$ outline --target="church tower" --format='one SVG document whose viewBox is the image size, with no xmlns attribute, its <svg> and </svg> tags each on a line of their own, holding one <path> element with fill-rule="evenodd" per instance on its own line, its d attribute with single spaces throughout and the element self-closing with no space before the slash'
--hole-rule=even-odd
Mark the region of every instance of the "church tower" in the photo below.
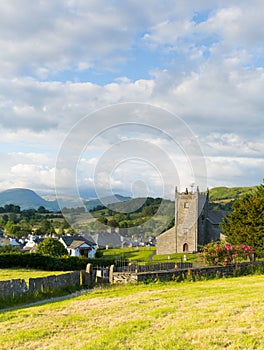
<svg viewBox="0 0 264 350">
<path fill-rule="evenodd" d="M 197 186 L 196 191 L 186 189 L 184 193 L 179 193 L 176 187 L 175 194 L 175 226 L 157 237 L 157 242 L 156 249 L 157 254 L 168 254 L 186 252 L 194 252 L 198 251 L 200 245 L 204 245 L 206 243 L 206 219 L 208 216 L 208 191 L 202 194 Z"/>
<path fill-rule="evenodd" d="M 176 246 L 176 252 L 194 252 L 198 251 L 198 246 L 204 244 L 206 224 L 205 219 L 207 217 L 208 205 L 208 193 L 200 193 L 198 188 L 194 193 L 193 191 L 189 192 L 187 188 L 186 191 L 182 193 L 178 193 L 176 187 L 175 196 L 175 224 Z"/>
</svg>

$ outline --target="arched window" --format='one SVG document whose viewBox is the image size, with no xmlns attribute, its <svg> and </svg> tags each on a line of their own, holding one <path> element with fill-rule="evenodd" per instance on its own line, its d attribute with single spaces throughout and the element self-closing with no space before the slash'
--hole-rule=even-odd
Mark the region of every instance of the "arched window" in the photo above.
<svg viewBox="0 0 264 350">
<path fill-rule="evenodd" d="M 183 252 L 188 252 L 189 250 L 188 244 L 186 243 L 184 243 L 183 248 Z"/>
</svg>

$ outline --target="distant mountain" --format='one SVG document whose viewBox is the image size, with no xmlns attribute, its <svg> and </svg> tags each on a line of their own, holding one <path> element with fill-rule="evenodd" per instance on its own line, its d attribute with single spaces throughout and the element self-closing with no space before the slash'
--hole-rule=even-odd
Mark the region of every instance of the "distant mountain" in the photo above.
<svg viewBox="0 0 264 350">
<path fill-rule="evenodd" d="M 51 211 L 55 211 L 59 210 L 59 207 L 57 201 L 48 201 L 44 199 L 37 194 L 33 191 L 29 189 L 19 188 L 15 188 L 17 189 L 11 189 L 1 192 L 0 193 L 0 206 L 3 206 L 2 207 L 7 204 L 12 204 L 20 206 L 21 210 L 28 209 L 37 209 L 41 206 L 42 206 Z"/>
<path fill-rule="evenodd" d="M 107 206 L 110 204 L 124 202 L 128 201 L 132 198 L 131 197 L 121 196 L 123 195 L 114 194 L 116 195 L 108 196 L 104 197 L 100 199 L 96 199 L 85 201 L 84 204 L 87 210 L 90 210 L 95 208 L 98 206 Z"/>
</svg>

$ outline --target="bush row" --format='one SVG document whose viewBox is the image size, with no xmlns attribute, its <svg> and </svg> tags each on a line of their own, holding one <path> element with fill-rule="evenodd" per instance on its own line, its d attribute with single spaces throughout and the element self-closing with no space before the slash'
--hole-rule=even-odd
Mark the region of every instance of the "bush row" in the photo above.
<svg viewBox="0 0 264 350">
<path fill-rule="evenodd" d="M 86 264 L 91 263 L 96 266 L 109 266 L 114 264 L 114 259 L 98 258 L 93 259 L 74 257 L 60 257 L 62 258 L 41 255 L 36 253 L 7 253 L 3 254 L 0 254 L 0 268 L 8 268 L 15 267 L 32 268 L 50 271 L 68 271 L 81 270 L 86 269 Z"/>
</svg>

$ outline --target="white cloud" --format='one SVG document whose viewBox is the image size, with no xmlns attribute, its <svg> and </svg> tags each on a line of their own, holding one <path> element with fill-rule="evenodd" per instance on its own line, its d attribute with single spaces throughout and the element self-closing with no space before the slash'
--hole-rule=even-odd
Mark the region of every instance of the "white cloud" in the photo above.
<svg viewBox="0 0 264 350">
<path fill-rule="evenodd" d="M 0 67 L 2 76 L 0 80 L 0 144 L 3 155 L 0 177 L 0 187 L 22 185 L 49 187 L 53 183 L 56 157 L 63 139 L 73 125 L 86 115 L 108 105 L 133 101 L 153 104 L 167 109 L 187 122 L 201 144 L 205 155 L 209 157 L 209 178 L 211 183 L 230 182 L 244 183 L 261 181 L 263 150 L 264 71 L 263 50 L 263 2 L 255 0 L 251 2 L 234 0 L 227 3 L 221 1 L 177 2 L 153 0 L 120 2 L 112 1 L 63 1 L 49 2 L 22 0 L 1 2 L 0 9 Z M 145 133 L 138 129 L 128 131 L 124 129 L 114 133 L 105 133 L 89 146 L 89 155 L 83 165 L 80 181 L 90 184 L 91 172 L 105 150 L 116 142 L 141 137 L 148 142 L 170 154 L 171 145 L 157 135 Z M 145 168 L 135 168 L 129 166 L 130 179 L 124 169 L 112 184 L 124 188 L 135 178 L 138 170 L 143 172 Z M 186 183 L 192 181 L 188 166 L 178 159 L 179 172 Z M 150 171 L 145 171 L 149 181 L 157 188 L 158 180 Z M 63 186 L 68 184 L 69 173 L 62 175 Z M 104 124 L 95 118 L 92 123 L 102 128 Z M 37 174 L 31 182 L 30 176 L 33 171 Z M 118 120 L 127 121 L 124 113 Z M 167 127 L 177 128 L 173 123 Z M 133 72 L 137 73 L 137 78 L 133 78 Z"/>
</svg>

